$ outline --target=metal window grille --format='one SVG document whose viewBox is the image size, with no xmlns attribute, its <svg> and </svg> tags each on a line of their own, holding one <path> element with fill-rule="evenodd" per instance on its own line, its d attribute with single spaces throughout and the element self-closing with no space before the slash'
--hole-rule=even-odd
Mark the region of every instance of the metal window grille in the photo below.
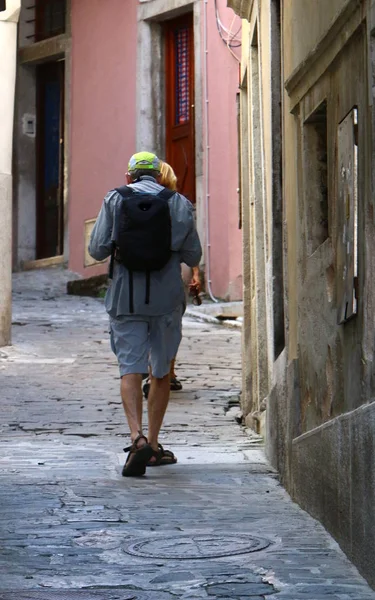
<svg viewBox="0 0 375 600">
<path fill-rule="evenodd" d="M 180 28 L 175 33 L 176 63 L 176 124 L 183 124 L 189 121 L 189 68 L 190 64 L 189 47 L 189 28 Z"/>
</svg>

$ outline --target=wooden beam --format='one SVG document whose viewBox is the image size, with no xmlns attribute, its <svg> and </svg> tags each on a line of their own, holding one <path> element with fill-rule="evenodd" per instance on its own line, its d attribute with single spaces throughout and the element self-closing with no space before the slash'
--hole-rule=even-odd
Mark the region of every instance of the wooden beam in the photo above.
<svg viewBox="0 0 375 600">
<path fill-rule="evenodd" d="M 56 58 L 63 57 L 67 48 L 69 47 L 70 39 L 65 33 L 51 38 L 41 41 L 19 49 L 18 54 L 20 64 L 34 64 L 41 63 L 50 58 Z"/>
<path fill-rule="evenodd" d="M 22 270 L 26 271 L 27 270 L 32 270 L 36 269 L 52 267 L 64 264 L 64 258 L 63 254 L 58 256 L 30 261 L 24 261 L 21 265 Z"/>
</svg>

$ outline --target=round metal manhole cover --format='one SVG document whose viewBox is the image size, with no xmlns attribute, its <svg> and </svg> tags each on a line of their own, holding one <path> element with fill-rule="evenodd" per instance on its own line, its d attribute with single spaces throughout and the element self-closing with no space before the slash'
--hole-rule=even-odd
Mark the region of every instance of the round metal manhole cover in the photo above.
<svg viewBox="0 0 375 600">
<path fill-rule="evenodd" d="M 270 541 L 252 536 L 240 534 L 194 534 L 192 535 L 187 535 L 158 538 L 146 538 L 131 544 L 124 548 L 125 552 L 132 555 L 140 557 L 161 559 L 190 560 L 217 558 L 250 553 L 259 551 L 264 549 L 270 545 Z"/>
</svg>

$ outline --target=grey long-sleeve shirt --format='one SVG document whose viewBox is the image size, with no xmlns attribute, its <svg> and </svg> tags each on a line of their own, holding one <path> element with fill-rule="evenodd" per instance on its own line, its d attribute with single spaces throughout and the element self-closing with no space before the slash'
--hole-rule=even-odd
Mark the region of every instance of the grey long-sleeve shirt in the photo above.
<svg viewBox="0 0 375 600">
<path fill-rule="evenodd" d="M 145 273 L 133 272 L 133 288 L 134 314 L 139 315 L 157 316 L 171 312 L 184 302 L 185 298 L 180 266 L 182 262 L 192 267 L 197 265 L 201 258 L 202 250 L 198 235 L 195 227 L 192 204 L 182 195 L 175 193 L 168 201 L 170 210 L 172 226 L 172 255 L 168 263 L 162 270 L 151 272 L 150 281 L 150 303 L 145 305 Z M 88 250 L 90 255 L 97 260 L 103 260 L 111 255 L 112 245 L 113 217 L 117 203 L 122 202 L 122 198 L 116 190 L 112 190 L 106 196 L 92 232 Z M 121 264 L 115 261 L 113 277 L 106 295 L 105 302 L 106 310 L 112 318 L 130 314 L 129 305 L 129 277 L 128 270 Z M 158 194 L 163 188 L 154 178 L 145 175 L 140 181 L 130 185 L 137 191 Z"/>
</svg>

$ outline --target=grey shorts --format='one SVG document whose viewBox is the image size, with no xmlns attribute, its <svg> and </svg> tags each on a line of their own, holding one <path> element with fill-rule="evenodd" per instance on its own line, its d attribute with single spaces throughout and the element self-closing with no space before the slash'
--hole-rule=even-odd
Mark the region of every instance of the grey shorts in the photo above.
<svg viewBox="0 0 375 600">
<path fill-rule="evenodd" d="M 176 356 L 182 337 L 182 318 L 184 306 L 182 306 L 171 313 L 165 315 L 149 317 L 137 315 L 133 316 L 125 316 L 110 320 L 110 333 L 111 347 L 117 358 L 121 377 L 126 374 L 147 373 L 150 365 L 153 376 L 161 378 L 169 373 L 171 360 Z"/>
</svg>

